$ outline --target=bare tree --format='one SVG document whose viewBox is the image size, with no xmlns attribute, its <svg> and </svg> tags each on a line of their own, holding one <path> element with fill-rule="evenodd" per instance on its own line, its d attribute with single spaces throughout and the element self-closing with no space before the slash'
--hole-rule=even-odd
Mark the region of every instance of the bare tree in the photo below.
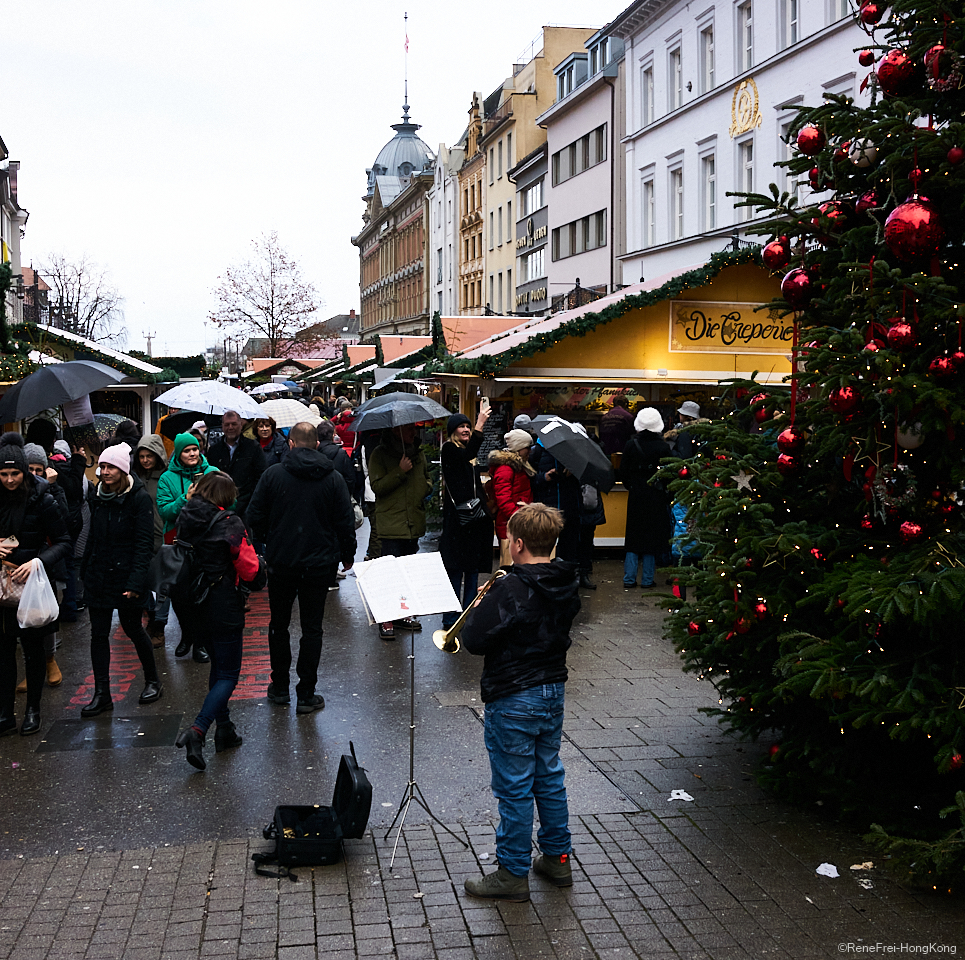
<svg viewBox="0 0 965 960">
<path fill-rule="evenodd" d="M 213 291 L 218 304 L 209 314 L 210 320 L 219 328 L 230 329 L 267 342 L 267 357 L 290 357 L 301 344 L 313 344 L 317 337 L 307 327 L 322 302 L 312 284 L 302 279 L 300 267 L 281 246 L 277 233 L 273 231 L 252 241 L 253 254 L 248 260 L 228 267 Z"/>
<path fill-rule="evenodd" d="M 86 254 L 72 260 L 61 253 L 50 253 L 41 264 L 38 271 L 51 289 L 48 295 L 48 321 L 51 326 L 82 336 L 89 340 L 123 348 L 127 340 L 127 331 L 124 325 L 123 300 L 105 268 L 92 261 Z"/>
</svg>

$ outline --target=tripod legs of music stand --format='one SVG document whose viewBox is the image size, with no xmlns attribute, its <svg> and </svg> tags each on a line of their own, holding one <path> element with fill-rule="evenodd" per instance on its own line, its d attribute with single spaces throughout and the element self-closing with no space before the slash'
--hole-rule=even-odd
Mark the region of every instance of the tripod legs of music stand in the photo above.
<svg viewBox="0 0 965 960">
<path fill-rule="evenodd" d="M 414 711 L 415 663 L 414 632 L 410 632 L 410 713 L 409 736 L 409 778 L 399 808 L 386 833 L 384 839 L 388 838 L 397 820 L 399 820 L 399 827 L 390 862 L 390 869 L 392 869 L 405 820 L 410 804 L 417 802 L 434 821 L 468 849 L 468 844 L 434 815 L 415 779 L 414 768 L 415 720 Z"/>
</svg>

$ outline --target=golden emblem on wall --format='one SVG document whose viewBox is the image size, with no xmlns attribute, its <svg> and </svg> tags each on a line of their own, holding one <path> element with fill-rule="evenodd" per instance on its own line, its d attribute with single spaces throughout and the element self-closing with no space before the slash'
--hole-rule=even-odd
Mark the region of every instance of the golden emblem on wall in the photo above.
<svg viewBox="0 0 965 960">
<path fill-rule="evenodd" d="M 762 125 L 762 115 L 759 109 L 759 103 L 758 90 L 755 82 L 752 78 L 748 78 L 735 87 L 732 102 L 732 122 L 728 132 L 732 139 Z"/>
</svg>

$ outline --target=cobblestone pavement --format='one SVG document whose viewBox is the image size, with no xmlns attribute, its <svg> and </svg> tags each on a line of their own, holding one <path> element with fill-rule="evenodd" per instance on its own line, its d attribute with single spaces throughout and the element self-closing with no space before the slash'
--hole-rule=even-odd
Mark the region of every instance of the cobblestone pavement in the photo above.
<svg viewBox="0 0 965 960">
<path fill-rule="evenodd" d="M 136 707 L 104 724 L 74 720 L 89 666 L 80 642 L 61 649 L 66 689 L 46 692 L 41 737 L 1 739 L 0 959 L 183 960 L 220 957 L 250 960 L 341 960 L 370 956 L 454 960 L 506 958 L 795 958 L 865 954 L 947 955 L 965 949 L 965 900 L 901 887 L 853 831 L 769 799 L 755 784 L 752 772 L 770 744 L 746 745 L 727 737 L 698 710 L 715 701 L 713 687 L 683 673 L 661 630 L 662 613 L 651 591 L 623 592 L 617 562 L 598 563 L 599 591 L 586 594 L 571 653 L 564 749 L 574 842 L 574 887 L 560 891 L 533 875 L 529 904 L 492 904 L 466 898 L 462 881 L 492 868 L 494 815 L 478 704 L 478 659 L 431 654 L 426 641 L 438 618 L 429 618 L 417 645 L 417 779 L 444 830 L 413 804 L 391 865 L 397 832 L 385 837 L 407 779 L 408 644 L 380 644 L 359 618 L 357 595 L 346 580 L 326 615 L 326 711 L 304 718 L 263 705 L 266 676 L 257 637 L 264 599 L 257 599 L 243 695 L 233 710 L 247 743 L 232 754 L 211 755 L 207 772 L 192 774 L 168 736 L 193 714 L 203 690 L 204 669 L 165 659 L 165 698 L 142 716 L 148 742 L 126 739 L 124 722 L 137 725 Z M 366 836 L 346 842 L 344 863 L 298 870 L 298 882 L 256 876 L 249 855 L 268 848 L 259 831 L 276 803 L 328 803 L 338 758 L 351 736 L 376 790 Z M 825 861 L 841 874 L 833 879 L 814 872 Z M 849 869 L 866 861 L 876 864 L 869 872 Z M 668 799 L 681 789 L 693 800 Z"/>
</svg>

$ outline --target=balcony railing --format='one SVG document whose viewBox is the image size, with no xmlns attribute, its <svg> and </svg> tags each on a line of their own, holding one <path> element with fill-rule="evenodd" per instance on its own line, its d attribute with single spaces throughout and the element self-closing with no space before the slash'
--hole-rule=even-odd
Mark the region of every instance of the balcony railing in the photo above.
<svg viewBox="0 0 965 960">
<path fill-rule="evenodd" d="M 507 100 L 485 118 L 484 123 L 484 137 L 493 129 L 513 114 L 513 100 L 511 95 Z"/>
</svg>

